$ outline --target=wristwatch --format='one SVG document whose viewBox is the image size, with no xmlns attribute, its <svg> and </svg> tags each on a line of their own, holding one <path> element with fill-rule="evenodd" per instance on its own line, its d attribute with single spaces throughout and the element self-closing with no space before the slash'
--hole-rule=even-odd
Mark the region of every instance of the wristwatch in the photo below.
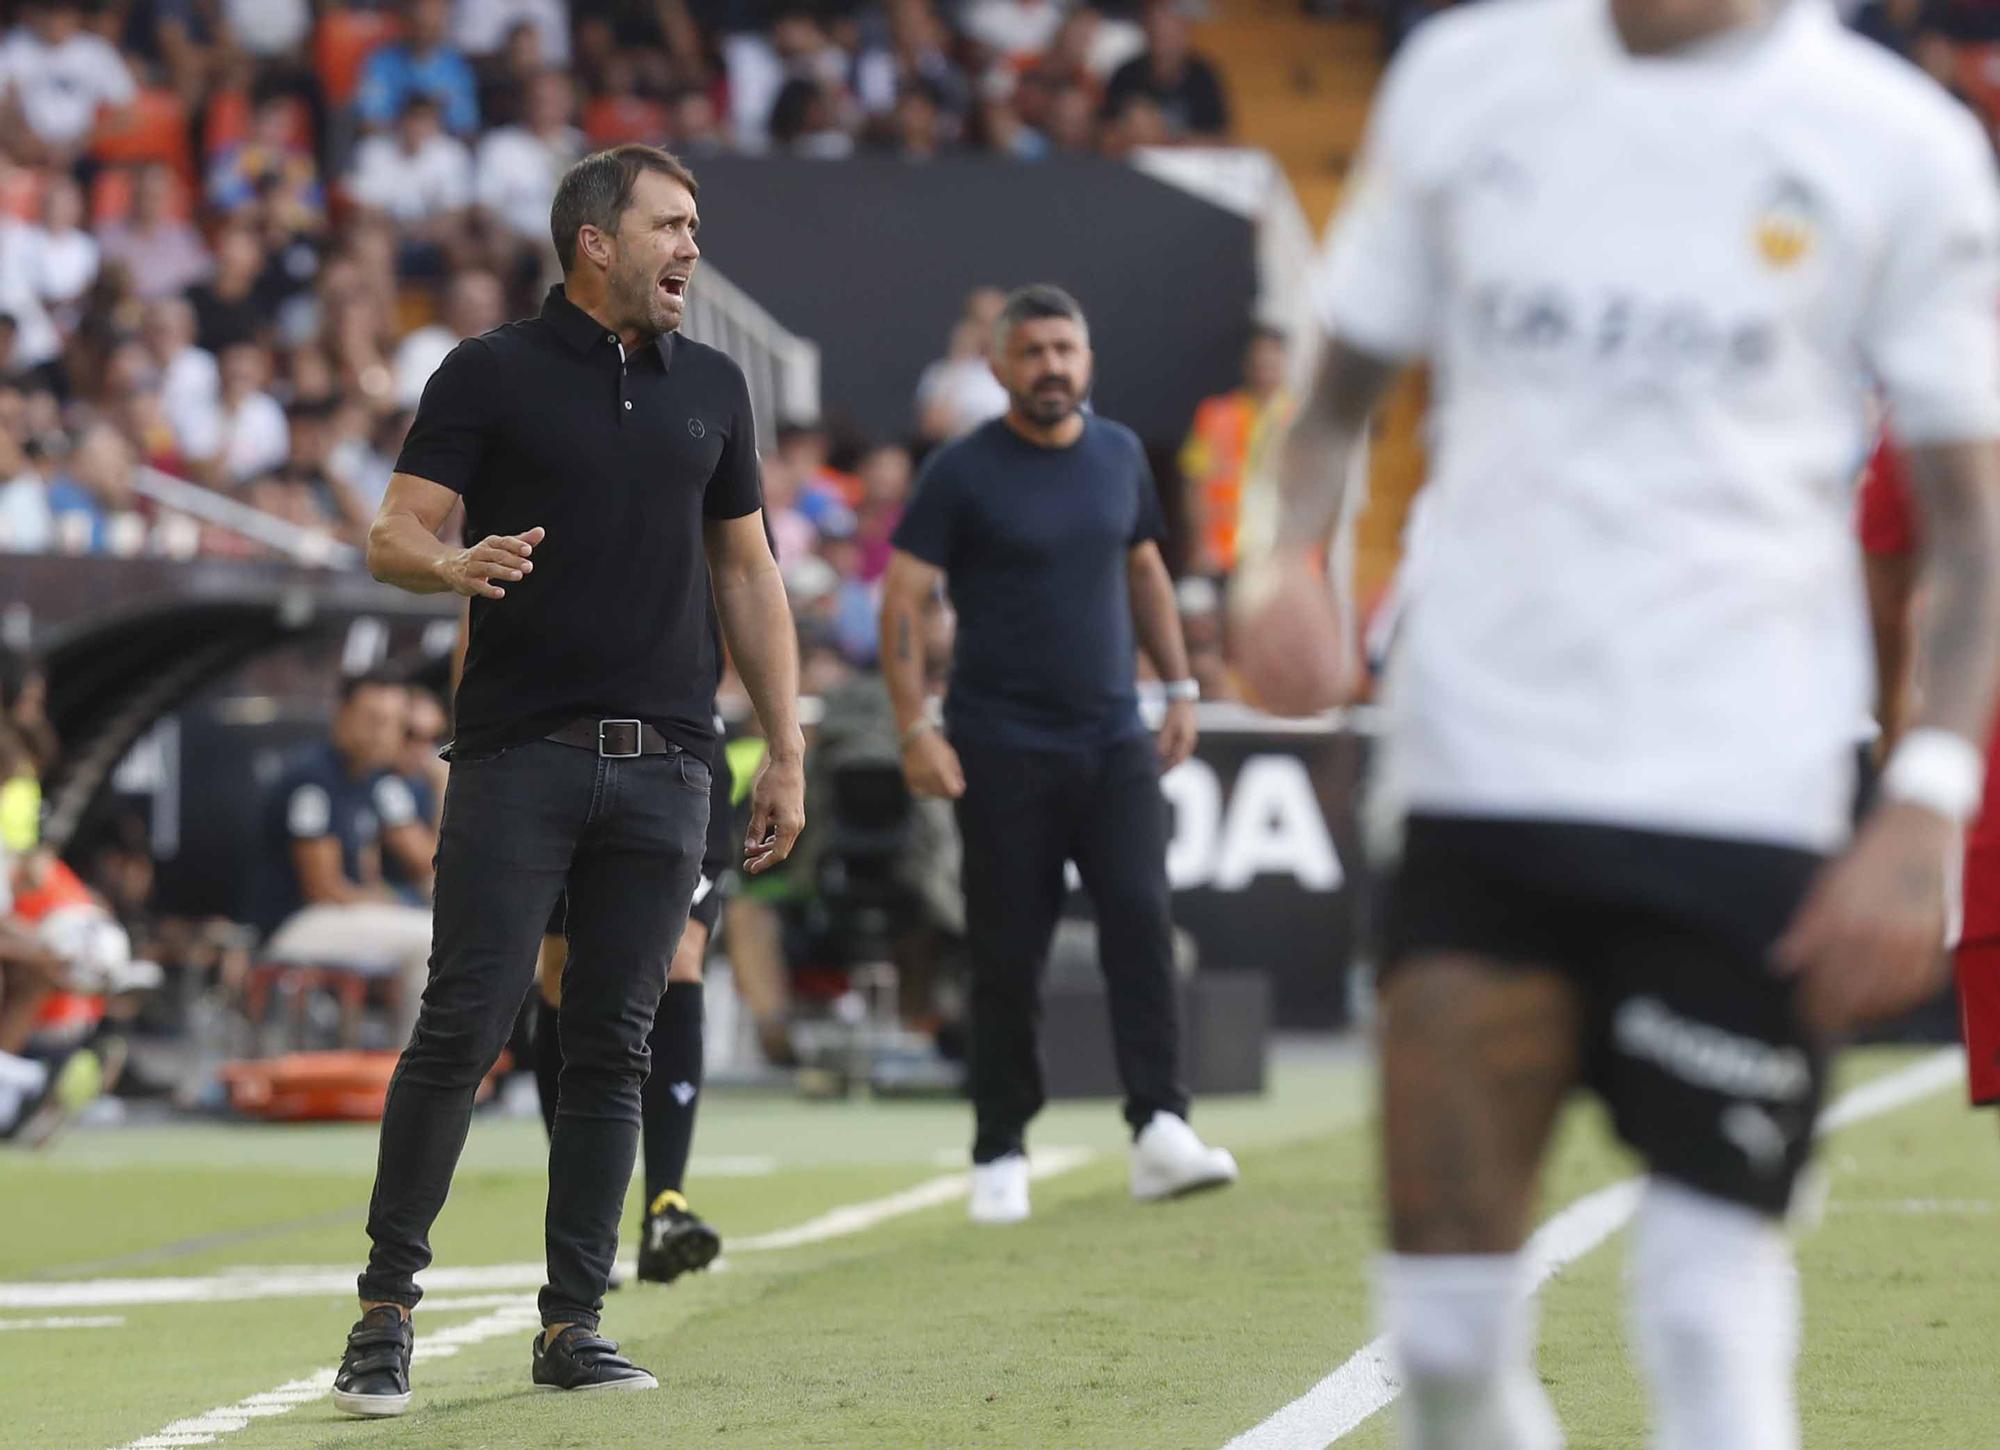
<svg viewBox="0 0 2000 1450">
<path fill-rule="evenodd" d="M 1200 684 L 1192 677 L 1163 683 L 1164 698 L 1170 703 L 1187 702 L 1198 702 L 1201 697 Z"/>
</svg>

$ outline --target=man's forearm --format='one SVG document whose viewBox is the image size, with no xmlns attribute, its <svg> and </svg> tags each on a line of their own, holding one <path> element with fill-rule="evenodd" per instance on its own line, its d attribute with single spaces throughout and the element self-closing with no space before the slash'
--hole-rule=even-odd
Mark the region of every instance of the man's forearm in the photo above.
<svg viewBox="0 0 2000 1450">
<path fill-rule="evenodd" d="M 888 691 L 899 737 L 907 733 L 926 714 L 926 689 L 920 607 L 910 599 L 894 594 L 886 594 L 881 615 L 880 661 L 883 680 Z"/>
<path fill-rule="evenodd" d="M 421 521 L 409 513 L 386 513 L 376 518 L 367 535 L 367 565 L 375 579 L 413 593 L 424 594 L 446 592 L 449 587 L 439 567 L 454 551 L 423 526 Z"/>
<path fill-rule="evenodd" d="M 1132 564 L 1129 579 L 1129 591 L 1139 645 L 1162 681 L 1177 681 L 1189 678 L 1189 663 L 1171 579 L 1156 556 Z"/>
<path fill-rule="evenodd" d="M 796 629 L 789 610 L 781 574 L 774 564 L 729 581 L 716 580 L 716 603 L 722 629 L 737 670 L 750 697 L 773 759 L 795 760 L 803 758 L 803 739 L 797 716 L 799 670 Z"/>
<path fill-rule="evenodd" d="M 1325 547 L 1331 543 L 1341 521 L 1353 461 L 1364 439 L 1373 406 L 1395 374 L 1395 364 L 1346 347 L 1336 340 L 1329 343 L 1318 368 L 1312 391 L 1277 445 L 1257 468 L 1252 494 L 1267 488 L 1276 494 L 1277 507 L 1267 518 L 1275 536 L 1256 542 L 1268 549 L 1283 546 Z"/>
<path fill-rule="evenodd" d="M 1924 554 L 1921 593 L 1925 600 L 1919 649 L 1924 687 L 1910 726 L 1941 729 L 1984 747 L 1991 727 L 1996 690 L 2000 690 L 2000 444 L 1980 443 L 1915 449 L 1909 457 L 1923 515 Z"/>
</svg>

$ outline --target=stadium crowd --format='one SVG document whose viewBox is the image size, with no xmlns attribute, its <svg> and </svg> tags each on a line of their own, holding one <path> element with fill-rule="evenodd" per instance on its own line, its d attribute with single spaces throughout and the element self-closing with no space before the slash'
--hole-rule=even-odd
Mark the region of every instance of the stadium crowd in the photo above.
<svg viewBox="0 0 2000 1450">
<path fill-rule="evenodd" d="M 1215 71 L 1189 50 L 1185 15 L 1163 3 L 1139 13 L 1026 0 L 974 0 L 947 16 L 930 0 L 806 8 L 679 0 L 321 0 L 66 0 L 24 5 L 0 46 L 0 551 L 252 556 L 268 545 L 163 503 L 145 481 L 167 474 L 328 540 L 356 542 L 373 514 L 423 382 L 456 340 L 532 310 L 548 277 L 547 207 L 560 171 L 584 150 L 628 140 L 660 141 L 695 158 L 732 150 L 830 157 L 872 152 L 915 160 L 963 148 L 1022 158 L 1221 136 L 1229 116 Z M 774 513 L 830 633 L 865 655 L 859 589 L 878 574 L 913 457 L 903 444 L 835 437 L 790 425 L 770 465 Z M 921 448 L 995 409 L 978 336 L 980 298 L 923 385 L 911 442 Z"/>
</svg>

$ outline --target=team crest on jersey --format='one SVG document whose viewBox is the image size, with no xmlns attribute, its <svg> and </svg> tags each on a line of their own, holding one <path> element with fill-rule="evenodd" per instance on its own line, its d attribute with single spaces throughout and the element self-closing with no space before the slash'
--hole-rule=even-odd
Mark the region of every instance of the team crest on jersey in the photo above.
<svg viewBox="0 0 2000 1450">
<path fill-rule="evenodd" d="M 1767 266 L 1778 271 L 1789 270 L 1806 260 L 1815 248 L 1821 224 L 1821 210 L 1817 198 L 1804 183 L 1793 177 L 1783 177 L 1776 184 L 1756 217 L 1753 235 L 1758 254 Z"/>
</svg>

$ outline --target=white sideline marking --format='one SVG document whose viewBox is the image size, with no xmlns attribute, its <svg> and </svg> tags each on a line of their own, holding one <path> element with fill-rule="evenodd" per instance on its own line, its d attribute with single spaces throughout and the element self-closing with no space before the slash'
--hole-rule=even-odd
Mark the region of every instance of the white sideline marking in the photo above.
<svg viewBox="0 0 2000 1450">
<path fill-rule="evenodd" d="M 970 1189 L 970 1173 L 960 1172 L 932 1179 L 896 1194 L 865 1203 L 839 1208 L 792 1228 L 736 1240 L 731 1252 L 760 1252 L 791 1248 L 860 1232 L 890 1219 L 965 1198 Z M 1079 1167 L 1095 1155 L 1088 1149 L 1058 1147 L 1039 1150 L 1030 1158 L 1030 1179 L 1047 1179 Z"/>
<path fill-rule="evenodd" d="M 1303 1395 L 1228 1443 L 1223 1450 L 1325 1450 L 1391 1403 L 1400 1391 L 1385 1338 L 1377 1337 Z M 1537 1230 L 1524 1250 L 1534 1266 L 1537 1287 L 1616 1233 L 1630 1219 L 1638 1203 L 1643 1180 L 1635 1177 L 1596 1191 L 1569 1205 Z M 1962 1080 L 1966 1065 L 1963 1050 L 1948 1048 L 1846 1093 L 1823 1114 L 1817 1131 L 1823 1135 L 1907 1106 Z"/>
<path fill-rule="evenodd" d="M 0 1319 L 0 1332 L 87 1328 L 122 1327 L 126 1322 L 123 1316 L 84 1316 L 80 1317 L 54 1317 L 19 1319 Z"/>
<path fill-rule="evenodd" d="M 335 1372 L 329 1369 L 248 1397 L 238 1402 L 170 1423 L 162 1429 L 126 1443 L 117 1450 L 176 1450 L 180 1447 L 210 1445 L 224 1435 L 246 1429 L 254 1420 L 280 1415 L 323 1397 L 331 1390 Z M 412 1359 L 418 1361 L 452 1357 L 466 1347 L 509 1334 L 530 1334 L 539 1324 L 539 1313 L 534 1300 L 511 1295 L 509 1305 L 477 1319 L 424 1336 L 414 1347 Z"/>
<path fill-rule="evenodd" d="M 959 1173 L 924 1182 L 900 1193 L 836 1209 L 789 1229 L 736 1241 L 736 1252 L 769 1251 L 820 1242 L 865 1231 L 885 1221 L 963 1197 L 969 1190 L 969 1173 Z M 335 1371 L 327 1370 L 171 1424 L 114 1450 L 170 1450 L 211 1444 L 224 1435 L 245 1429 L 255 1419 L 286 1413 L 330 1393 Z M 427 1309 L 470 1308 L 498 1300 L 502 1306 L 481 1318 L 419 1338 L 413 1349 L 413 1361 L 449 1357 L 471 1344 L 538 1327 L 540 1315 L 534 1298 L 517 1295 L 489 1295 L 424 1302 Z M 201 1302 L 323 1292 L 329 1284 L 337 1294 L 353 1295 L 355 1282 L 350 1270 L 244 1270 L 206 1280 L 152 1281 L 105 1281 L 120 1288 L 164 1282 L 230 1291 L 197 1296 Z M 488 1280 L 505 1277 L 521 1281 L 518 1287 L 540 1286 L 547 1272 L 542 1264 L 425 1273 L 425 1288 L 475 1287 L 459 1281 L 476 1276 Z M 1095 1155 L 1080 1147 L 1041 1150 L 1031 1168 L 1031 1177 L 1049 1178 L 1081 1166 Z M 13 1291 L 89 1289 L 100 1286 L 86 1280 L 75 1284 L 0 1285 L 0 1304 L 12 1303 Z M 309 1282 L 313 1288 L 254 1292 L 258 1287 Z M 187 1299 L 154 1298 L 136 1302 L 195 1302 Z"/>
<path fill-rule="evenodd" d="M 278 1266 L 235 1269 L 207 1276 L 0 1283 L 0 1310 L 57 1310 L 196 1303 L 228 1303 L 286 1297 L 353 1296 L 356 1272 L 352 1267 Z M 789 1249 L 861 1232 L 889 1220 L 964 1197 L 969 1190 L 969 1174 L 963 1172 L 935 1178 L 882 1198 L 844 1206 L 790 1228 L 731 1241 L 731 1254 Z M 539 1288 L 547 1276 L 544 1263 L 527 1261 L 486 1266 L 429 1268 L 419 1277 L 426 1292 L 485 1293 Z M 1040 1180 L 1073 1170 L 1094 1157 L 1089 1149 L 1054 1147 L 1036 1152 L 1030 1174 Z M 629 1280 L 633 1275 L 633 1262 L 625 1259 L 618 1268 Z"/>
</svg>

